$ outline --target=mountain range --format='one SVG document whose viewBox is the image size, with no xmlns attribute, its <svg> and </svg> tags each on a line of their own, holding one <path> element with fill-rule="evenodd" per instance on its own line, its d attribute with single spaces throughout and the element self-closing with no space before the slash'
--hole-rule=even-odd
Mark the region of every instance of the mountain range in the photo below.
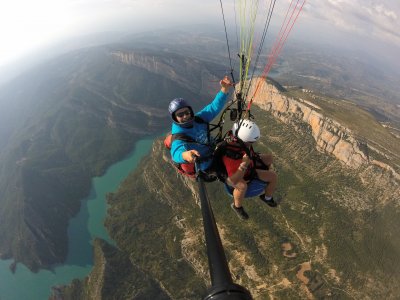
<svg viewBox="0 0 400 300">
<path fill-rule="evenodd" d="M 67 253 L 67 228 L 69 219 L 78 212 L 81 199 L 88 195 L 92 177 L 101 175 L 110 164 L 126 156 L 133 148 L 139 138 L 164 131 L 169 121 L 166 109 L 170 100 L 178 95 L 192 100 L 195 108 L 205 96 L 208 100 L 210 86 L 217 84 L 212 64 L 175 55 L 147 52 L 135 52 L 136 60 L 124 61 L 124 54 L 129 48 L 118 46 L 108 46 L 83 49 L 57 58 L 35 68 L 14 79 L 0 90 L 0 200 L 1 204 L 0 217 L 3 224 L 0 229 L 0 258 L 11 258 L 26 265 L 31 269 L 48 268 L 57 263 L 63 262 Z"/>
<path fill-rule="evenodd" d="M 376 163 L 380 153 L 371 151 L 367 157 L 365 148 L 349 129 L 343 134 L 344 127 L 324 116 L 314 101 L 305 102 L 291 96 L 289 91 L 280 92 L 275 86 L 266 85 L 256 102 L 257 106 L 252 111 L 263 135 L 256 146 L 256 150 L 273 152 L 275 159 L 274 168 L 278 173 L 279 183 L 275 198 L 280 199 L 278 208 L 268 207 L 256 197 L 247 199 L 243 204 L 250 216 L 249 221 L 240 221 L 230 207 L 231 199 L 219 182 L 208 184 L 207 188 L 234 281 L 248 288 L 255 299 L 302 299 L 323 298 L 346 299 L 396 299 L 400 292 L 397 283 L 400 277 L 398 261 L 400 241 L 396 234 L 399 223 L 399 177 L 396 171 Z M 109 210 L 106 226 L 118 249 L 130 257 L 130 263 L 157 282 L 158 290 L 163 290 L 168 299 L 198 299 L 205 295 L 210 281 L 204 241 L 197 183 L 175 172 L 161 138 L 154 142 L 152 152 L 122 184 L 118 190 L 108 196 Z M 132 278 L 117 276 L 111 281 L 106 268 L 98 269 L 104 263 L 104 259 L 95 261 L 95 270 L 86 278 L 71 285 L 57 288 L 57 293 L 69 299 L 69 295 L 90 299 L 94 299 L 93 291 L 105 291 L 101 295 L 106 298 L 106 291 L 115 288 L 125 299 L 134 298 L 135 289 L 129 290 L 124 288 Z M 124 261 L 106 260 L 115 269 L 125 269 Z M 289 105 L 282 105 L 282 101 L 291 101 Z M 376 120 L 373 127 L 382 127 Z M 145 285 L 135 287 L 140 292 Z"/>
<path fill-rule="evenodd" d="M 252 110 L 263 136 L 257 148 L 274 153 L 279 180 L 277 196 L 282 201 L 277 209 L 267 207 L 253 198 L 244 203 L 251 217 L 248 223 L 240 223 L 229 207 L 230 199 L 218 181 L 207 186 L 234 280 L 248 288 L 256 299 L 312 297 L 395 299 L 398 294 L 400 241 L 395 233 L 399 225 L 399 144 L 396 112 L 377 106 L 373 99 L 387 97 L 379 92 L 379 80 L 374 92 L 362 90 L 363 97 L 347 98 L 355 95 L 347 85 L 335 89 L 332 67 L 321 73 L 315 83 L 303 69 L 283 58 L 275 76 L 282 85 L 266 83 Z M 20 75 L 0 88 L 0 100 L 0 258 L 12 258 L 36 271 L 64 261 L 67 254 L 67 228 L 69 219 L 79 211 L 80 200 L 89 194 L 91 177 L 103 174 L 107 167 L 127 155 L 139 138 L 166 131 L 170 123 L 167 108 L 169 101 L 178 96 L 189 99 L 196 110 L 210 100 L 226 70 L 223 41 L 214 36 L 174 34 L 157 40 L 158 33 L 151 39 L 138 36 L 113 44 L 76 50 L 46 62 Z M 161 299 L 197 299 L 205 294 L 209 281 L 196 184 L 175 173 L 161 140 L 156 140 L 152 152 L 108 200 L 110 207 L 106 226 L 118 249 L 101 240 L 94 242 L 95 265 L 91 274 L 83 281 L 75 280 L 68 286 L 55 288 L 53 297 L 98 299 L 116 295 L 120 298 L 147 297 Z M 386 107 L 396 107 L 396 93 L 393 89 Z M 296 68 L 296 76 L 284 77 L 285 69 Z"/>
</svg>

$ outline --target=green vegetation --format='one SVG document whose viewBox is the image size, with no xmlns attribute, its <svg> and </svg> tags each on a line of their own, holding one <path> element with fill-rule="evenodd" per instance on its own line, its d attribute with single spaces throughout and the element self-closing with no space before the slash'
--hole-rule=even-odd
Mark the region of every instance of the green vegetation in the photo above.
<svg viewBox="0 0 400 300">
<path fill-rule="evenodd" d="M 283 199 L 281 204 L 276 210 L 266 206 L 255 198 L 246 200 L 244 204 L 250 216 L 247 222 L 239 221 L 229 207 L 230 200 L 219 182 L 208 184 L 207 188 L 217 222 L 222 234 L 228 259 L 234 280 L 250 289 L 260 299 L 267 299 L 271 294 L 278 298 L 293 297 L 306 297 L 296 274 L 301 263 L 311 262 L 311 270 L 303 274 L 309 279 L 308 290 L 319 298 L 330 297 L 344 299 L 372 297 L 379 298 L 394 295 L 399 292 L 396 282 L 400 277 L 396 256 L 399 255 L 399 238 L 395 237 L 398 226 L 398 211 L 391 205 L 370 210 L 363 207 L 382 193 L 384 188 L 376 190 L 361 182 L 357 172 L 345 168 L 336 160 L 317 151 L 312 137 L 293 130 L 290 126 L 280 123 L 264 112 L 255 110 L 256 121 L 265 135 L 257 146 L 260 151 L 272 151 L 276 159 L 275 164 L 279 177 L 277 197 Z M 164 162 L 162 156 L 167 154 L 158 140 L 155 144 L 155 150 L 109 199 L 111 207 L 107 223 L 111 236 L 135 264 L 161 282 L 174 298 L 194 299 L 203 296 L 210 279 L 200 270 L 207 270 L 204 245 L 199 241 L 202 237 L 202 227 L 200 211 L 191 192 L 170 164 Z M 281 244 L 288 241 L 293 247 L 290 253 L 295 255 L 289 258 L 282 255 Z M 285 279 L 291 283 L 287 288 L 279 284 Z M 189 236 L 199 242 L 186 243 Z M 366 197 L 358 206 L 352 203 Z M 254 268 L 255 273 L 249 273 L 248 267 Z"/>
<path fill-rule="evenodd" d="M 163 284 L 170 294 L 179 299 L 194 299 L 205 292 L 205 286 L 203 280 L 197 276 L 193 269 L 182 256 L 180 242 L 183 238 L 183 231 L 174 225 L 178 218 L 187 218 L 187 223 L 191 226 L 199 226 L 200 212 L 191 200 L 192 194 L 187 190 L 182 188 L 182 194 L 176 195 L 178 203 L 183 206 L 174 211 L 163 194 L 157 192 L 168 188 L 163 186 L 164 173 L 157 174 L 148 173 L 157 162 L 149 162 L 145 160 L 137 170 L 126 179 L 116 194 L 110 195 L 109 199 L 110 209 L 106 224 L 112 238 L 116 240 L 119 247 L 129 255 L 133 264 L 144 270 Z M 164 184 L 175 186 L 181 184 L 179 179 L 174 176 L 171 181 Z M 167 164 L 160 164 L 162 172 L 167 171 Z M 152 177 L 146 179 L 146 174 Z M 150 183 L 145 181 L 151 179 Z M 149 191 L 150 187 L 153 192 Z M 144 176 L 139 176 L 144 173 Z"/>
<path fill-rule="evenodd" d="M 83 300 L 90 299 L 162 299 L 170 299 L 156 282 L 130 262 L 129 258 L 122 252 L 102 240 L 96 240 L 94 244 L 95 262 L 95 266 L 88 278 L 83 281 L 75 280 L 68 286 L 54 287 L 51 300 L 59 299 L 72 300 L 79 299 Z"/>
<path fill-rule="evenodd" d="M 40 66 L 21 76 L 0 90 L 2 109 L 0 115 L 0 196 L 2 226 L 0 228 L 0 251 L 2 258 L 12 257 L 35 271 L 65 261 L 67 249 L 67 232 L 68 220 L 79 211 L 80 200 L 88 195 L 92 177 L 101 175 L 113 163 L 124 157 L 132 150 L 137 139 L 163 131 L 170 123 L 166 108 L 172 98 L 179 96 L 194 100 L 196 107 L 210 99 L 208 87 L 214 78 L 212 71 L 208 70 L 209 64 L 200 61 L 194 62 L 176 55 L 139 51 L 143 58 L 147 55 L 161 66 L 172 62 L 177 78 L 157 72 L 149 66 L 137 66 L 122 62 L 110 53 L 121 49 L 110 46 L 85 49 L 71 53 Z M 179 78 L 189 78 L 195 83 L 189 86 Z"/>
<path fill-rule="evenodd" d="M 79 210 L 80 200 L 90 191 L 90 177 L 102 174 L 111 163 L 120 159 L 132 149 L 136 140 L 146 135 L 164 130 L 170 122 L 165 112 L 169 99 L 180 96 L 194 101 L 197 108 L 208 99 L 217 66 L 172 54 L 162 54 L 158 51 L 139 51 L 167 68 L 172 66 L 177 76 L 169 77 L 152 69 L 122 62 L 109 54 L 114 51 L 130 51 L 130 47 L 118 45 L 88 49 L 69 54 L 31 71 L 0 91 L 1 104 L 0 117 L 0 202 L 1 206 L 0 251 L 3 257 L 12 257 L 34 270 L 64 261 L 67 247 L 66 231 L 68 220 Z M 388 198 L 396 192 L 391 184 L 386 186 L 385 173 L 377 175 L 365 166 L 355 170 L 346 168 L 333 158 L 317 151 L 308 129 L 304 124 L 296 130 L 275 120 L 268 113 L 254 109 L 254 114 L 264 136 L 256 148 L 274 153 L 280 183 L 275 196 L 283 201 L 277 209 L 271 209 L 255 198 L 246 200 L 244 204 L 250 216 L 249 222 L 240 222 L 229 207 L 231 200 L 218 182 L 207 186 L 234 280 L 248 288 L 260 299 L 275 298 L 288 299 L 308 297 L 298 276 L 301 264 L 311 262 L 311 271 L 304 271 L 308 289 L 316 298 L 359 299 L 395 299 L 399 294 L 400 267 L 398 261 L 400 242 L 397 231 L 400 225 L 399 210 Z M 183 180 L 163 158 L 168 156 L 160 141 L 155 141 L 155 150 L 127 179 L 116 193 L 108 196 L 110 207 L 106 225 L 119 249 L 100 241 L 95 242 L 95 266 L 89 278 L 83 281 L 74 280 L 70 286 L 59 289 L 66 299 L 91 298 L 97 292 L 105 298 L 123 299 L 136 297 L 149 298 L 197 299 L 205 294 L 209 281 L 200 210 L 194 198 L 196 185 Z M 388 131 L 378 124 L 372 116 L 349 102 L 321 95 L 314 99 L 294 89 L 288 89 L 287 95 L 304 98 L 320 106 L 327 116 L 337 120 L 361 136 L 397 154 L 399 142 L 388 143 Z M 329 73 L 323 70 L 319 62 L 315 62 L 313 76 L 321 77 L 321 91 Z M 284 257 L 281 243 L 290 243 L 292 257 Z M 382 154 L 372 152 L 373 157 L 384 158 Z M 347 81 L 349 77 L 339 74 L 339 79 Z M 339 89 L 340 99 L 348 97 Z M 210 53 L 202 48 L 195 53 Z M 298 63 L 311 66 L 299 58 Z"/>
</svg>

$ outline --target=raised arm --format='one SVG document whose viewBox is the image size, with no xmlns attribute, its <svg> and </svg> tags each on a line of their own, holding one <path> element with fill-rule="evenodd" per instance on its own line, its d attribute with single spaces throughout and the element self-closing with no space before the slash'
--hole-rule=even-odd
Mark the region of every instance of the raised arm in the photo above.
<svg viewBox="0 0 400 300">
<path fill-rule="evenodd" d="M 198 116 L 207 122 L 210 122 L 221 112 L 225 105 L 226 101 L 228 97 L 229 90 L 233 85 L 232 83 L 226 75 L 223 80 L 220 81 L 221 90 L 220 88 L 220 90 L 215 97 L 213 101 L 196 114 Z"/>
</svg>

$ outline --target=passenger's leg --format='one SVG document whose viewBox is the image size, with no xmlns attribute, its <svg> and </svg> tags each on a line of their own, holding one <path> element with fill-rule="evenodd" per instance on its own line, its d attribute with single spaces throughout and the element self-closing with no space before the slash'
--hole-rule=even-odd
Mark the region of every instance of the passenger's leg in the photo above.
<svg viewBox="0 0 400 300">
<path fill-rule="evenodd" d="M 273 155 L 271 154 L 260 154 L 260 157 L 263 162 L 266 166 L 270 167 L 270 166 L 273 162 Z"/>
<path fill-rule="evenodd" d="M 239 181 L 238 183 L 234 184 L 228 178 L 227 182 L 230 186 L 234 187 L 233 193 L 233 197 L 235 206 L 236 207 L 238 208 L 242 206 L 242 202 L 245 196 L 247 189 L 247 183 L 244 181 Z"/>
<path fill-rule="evenodd" d="M 231 186 L 234 186 L 233 195 L 233 202 L 231 205 L 232 209 L 233 209 L 240 219 L 245 220 L 249 218 L 248 214 L 247 214 L 242 205 L 242 202 L 245 196 L 247 189 L 247 183 L 244 181 L 239 181 L 239 182 Z M 228 183 L 231 184 L 230 180 L 227 180 Z"/>
<path fill-rule="evenodd" d="M 268 170 L 264 170 L 256 169 L 257 175 L 258 178 L 263 181 L 268 182 L 268 184 L 266 187 L 265 191 L 265 195 L 269 197 L 272 197 L 277 185 L 277 176 L 275 172 Z"/>
</svg>

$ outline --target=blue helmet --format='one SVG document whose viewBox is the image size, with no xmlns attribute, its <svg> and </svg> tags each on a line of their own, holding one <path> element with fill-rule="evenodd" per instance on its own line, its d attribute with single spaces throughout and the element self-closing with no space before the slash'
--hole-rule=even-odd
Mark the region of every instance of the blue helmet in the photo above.
<svg viewBox="0 0 400 300">
<path fill-rule="evenodd" d="M 170 102 L 168 110 L 172 117 L 177 110 L 178 110 L 185 107 L 190 107 L 187 103 L 183 98 L 175 98 Z"/>
<path fill-rule="evenodd" d="M 189 127 L 193 125 L 193 118 L 190 120 L 184 123 L 178 123 L 176 119 L 175 112 L 180 109 L 186 107 L 190 109 L 192 117 L 194 115 L 193 111 L 190 105 L 182 98 L 175 98 L 170 102 L 169 107 L 168 109 L 172 119 L 174 122 L 176 124 L 183 127 Z"/>
</svg>

